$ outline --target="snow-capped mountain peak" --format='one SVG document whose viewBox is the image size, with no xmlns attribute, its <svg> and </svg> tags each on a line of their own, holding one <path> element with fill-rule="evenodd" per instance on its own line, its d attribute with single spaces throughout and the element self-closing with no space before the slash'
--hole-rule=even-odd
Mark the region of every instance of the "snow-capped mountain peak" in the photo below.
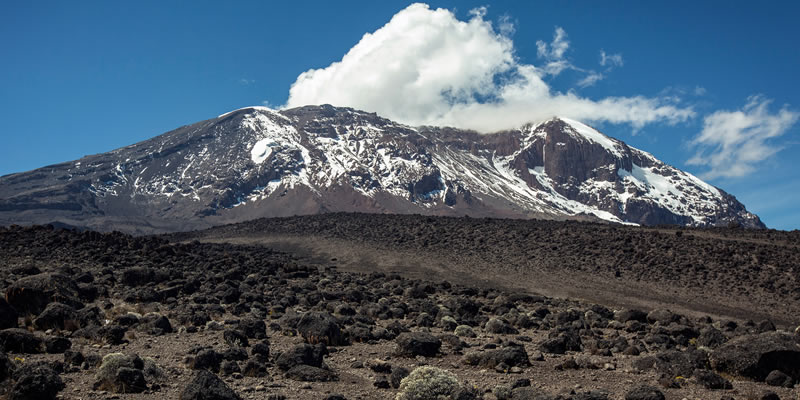
<svg viewBox="0 0 800 400">
<path fill-rule="evenodd" d="M 104 154 L 0 178 L 0 218 L 13 222 L 28 218 L 40 223 L 43 218 L 100 227 L 125 223 L 143 230 L 177 230 L 261 217 L 336 211 L 388 212 L 510 217 L 593 218 L 622 223 L 651 224 L 663 223 L 704 226 L 734 223 L 755 227 L 764 225 L 731 196 L 685 172 L 658 161 L 649 153 L 630 147 L 578 121 L 557 117 L 515 130 L 486 135 L 449 128 L 410 127 L 361 111 L 324 105 L 276 111 L 265 107 L 247 107 L 163 134 L 155 138 Z"/>
</svg>

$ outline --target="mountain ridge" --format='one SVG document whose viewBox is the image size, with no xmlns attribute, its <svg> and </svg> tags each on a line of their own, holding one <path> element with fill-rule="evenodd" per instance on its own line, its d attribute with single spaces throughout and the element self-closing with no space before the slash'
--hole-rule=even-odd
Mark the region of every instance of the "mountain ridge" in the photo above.
<svg viewBox="0 0 800 400">
<path fill-rule="evenodd" d="M 714 226 L 734 224 L 758 229 L 765 225 L 732 196 L 637 149 L 577 121 L 560 116 L 515 130 L 486 134 L 445 127 L 412 127 L 357 110 L 323 105 L 276 111 L 265 107 L 251 107 L 235 110 L 113 151 L 0 178 L 0 223 L 45 223 L 54 221 L 104 230 L 121 230 L 145 233 L 195 229 L 256 218 L 339 211 L 532 218 L 559 218 L 598 219 L 620 223 Z"/>
</svg>

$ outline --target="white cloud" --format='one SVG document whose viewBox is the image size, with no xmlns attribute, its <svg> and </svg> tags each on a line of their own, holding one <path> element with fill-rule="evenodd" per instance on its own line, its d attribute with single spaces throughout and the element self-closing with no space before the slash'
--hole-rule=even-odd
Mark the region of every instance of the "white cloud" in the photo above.
<svg viewBox="0 0 800 400">
<path fill-rule="evenodd" d="M 518 127 L 524 123 L 538 121 L 557 115 L 593 122 L 627 123 L 637 129 L 649 123 L 660 122 L 674 123 L 684 121 L 694 115 L 692 108 L 680 108 L 673 102 L 659 98 L 632 97 L 584 98 L 570 90 L 565 93 L 553 91 L 543 79 L 548 75 L 556 75 L 568 67 L 591 75 L 592 71 L 576 69 L 564 57 L 569 45 L 565 30 L 557 28 L 552 43 L 536 43 L 545 62 L 544 69 L 518 61 L 507 28 L 500 27 L 500 32 L 496 31 L 491 22 L 484 20 L 486 8 L 473 10 L 468 21 L 459 21 L 451 11 L 444 9 L 430 9 L 426 4 L 413 4 L 395 15 L 386 25 L 372 33 L 368 33 L 338 61 L 325 68 L 308 70 L 300 75 L 291 87 L 286 107 L 326 103 L 376 112 L 383 116 L 412 125 L 446 125 L 486 132 Z"/>
<path fill-rule="evenodd" d="M 567 35 L 563 28 L 559 27 L 556 27 L 553 40 L 550 45 L 540 40 L 536 42 L 537 48 L 537 55 L 541 58 L 548 60 L 553 60 L 555 61 L 562 60 L 566 51 L 569 47 L 569 42 L 567 39 Z"/>
<path fill-rule="evenodd" d="M 694 89 L 693 94 L 698 97 L 705 96 L 707 93 L 707 89 L 701 86 L 696 86 Z"/>
<path fill-rule="evenodd" d="M 785 106 L 772 115 L 767 108 L 772 101 L 759 96 L 751 96 L 742 110 L 730 111 L 717 111 L 705 117 L 703 129 L 689 144 L 697 149 L 694 156 L 686 162 L 690 165 L 705 166 L 710 169 L 700 176 L 705 179 L 742 177 L 755 171 L 756 165 L 783 149 L 774 140 L 785 134 L 800 118 L 800 113 L 790 110 Z"/>
<path fill-rule="evenodd" d="M 624 61 L 621 54 L 617 53 L 618 54 L 607 54 L 604 50 L 600 50 L 600 65 L 603 66 L 616 67 L 620 67 L 624 65 Z"/>
<path fill-rule="evenodd" d="M 512 21 L 510 15 L 504 15 L 499 18 L 498 23 L 499 31 L 502 36 L 509 37 L 515 33 L 516 29 L 515 25 Z"/>
<path fill-rule="evenodd" d="M 577 82 L 577 85 L 582 88 L 592 86 L 602 79 L 604 79 L 604 75 L 595 71 L 591 71 L 586 77 L 581 80 Z"/>
<path fill-rule="evenodd" d="M 248 85 L 252 85 L 256 83 L 256 80 L 252 79 L 242 78 L 238 80 L 239 84 L 247 86 Z"/>
</svg>

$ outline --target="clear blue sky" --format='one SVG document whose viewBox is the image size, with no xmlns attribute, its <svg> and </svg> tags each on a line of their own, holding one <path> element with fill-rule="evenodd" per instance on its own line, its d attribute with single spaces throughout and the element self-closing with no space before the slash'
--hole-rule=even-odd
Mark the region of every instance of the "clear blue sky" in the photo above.
<svg viewBox="0 0 800 400">
<path fill-rule="evenodd" d="M 0 7 L 0 175 L 27 170 L 121 147 L 243 106 L 269 104 L 277 107 L 287 102 L 290 87 L 304 70 L 327 67 L 347 53 L 366 33 L 376 31 L 410 3 L 393 1 L 365 2 L 173 2 L 46 1 L 40 2 L 3 2 Z M 606 2 L 430 1 L 430 8 L 449 8 L 461 22 L 470 20 L 470 10 L 487 5 L 486 19 L 499 31 L 502 20 L 513 22 L 513 53 L 518 63 L 540 67 L 548 61 L 537 53 L 537 40 L 552 44 L 556 27 L 562 27 L 570 43 L 563 57 L 576 69 L 544 77 L 552 92 L 571 92 L 591 100 L 618 97 L 674 98 L 677 106 L 691 109 L 694 116 L 672 125 L 663 121 L 648 124 L 634 133 L 629 124 L 600 123 L 600 129 L 671 164 L 699 175 L 708 172 L 709 165 L 687 163 L 699 150 L 692 146 L 712 113 L 738 111 L 768 120 L 784 110 L 789 117 L 800 111 L 800 54 L 798 50 L 800 2 L 744 2 L 732 1 Z M 766 127 L 759 144 L 772 150 L 748 164 L 751 168 L 737 176 L 716 175 L 707 180 L 736 196 L 772 228 L 800 229 L 800 178 L 796 173 L 800 156 L 800 124 L 788 122 L 771 131 Z M 604 74 L 593 86 L 581 87 L 575 82 L 592 71 Z M 622 63 L 599 64 L 600 51 L 621 56 Z M 705 149 L 711 152 L 723 142 L 713 140 Z"/>
</svg>

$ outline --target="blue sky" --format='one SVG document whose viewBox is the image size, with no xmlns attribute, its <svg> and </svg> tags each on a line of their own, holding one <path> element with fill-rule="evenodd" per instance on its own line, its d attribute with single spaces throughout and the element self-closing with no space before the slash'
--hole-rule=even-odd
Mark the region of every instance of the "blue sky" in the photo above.
<svg viewBox="0 0 800 400">
<path fill-rule="evenodd" d="M 403 48 L 394 60 L 398 69 L 453 48 L 468 68 L 506 56 L 500 72 L 482 86 L 473 86 L 469 70 L 461 81 L 448 74 L 446 83 L 471 92 L 453 101 L 458 106 L 470 106 L 468 115 L 479 115 L 482 100 L 512 102 L 503 89 L 537 87 L 545 91 L 514 104 L 547 112 L 558 105 L 566 116 L 580 116 L 602 130 L 669 163 L 703 177 L 732 194 L 773 228 L 800 230 L 800 179 L 795 172 L 800 151 L 800 88 L 798 84 L 800 28 L 794 20 L 800 11 L 798 2 L 617 2 L 601 4 L 597 2 L 431 1 L 427 9 L 415 8 L 418 23 L 447 22 L 437 26 L 439 38 L 459 40 L 462 28 L 479 40 L 467 59 L 458 43 L 442 39 L 442 48 Z M 407 103 L 376 103 L 373 99 L 340 97 L 345 80 L 327 81 L 322 73 L 301 82 L 297 76 L 309 70 L 342 72 L 349 63 L 329 67 L 350 52 L 352 60 L 365 33 L 383 32 L 362 43 L 396 43 L 399 15 L 411 16 L 408 2 L 312 2 L 293 5 L 286 2 L 83 2 L 5 2 L 0 5 L 0 135 L 0 175 L 18 172 L 124 146 L 243 106 L 268 104 L 274 107 L 330 98 L 376 106 L 376 111 L 401 115 L 410 121 L 443 121 L 481 129 L 491 120 L 464 120 L 463 113 L 421 114 Z M 374 73 L 390 92 L 394 86 L 384 63 L 366 66 L 353 61 L 350 71 Z M 508 123 L 529 115 L 508 112 Z M 644 110 L 631 116 L 627 106 Z M 530 68 L 534 77 L 519 79 Z M 499 46 L 482 46 L 480 39 Z M 439 7 L 452 15 L 434 13 Z"/>
</svg>

